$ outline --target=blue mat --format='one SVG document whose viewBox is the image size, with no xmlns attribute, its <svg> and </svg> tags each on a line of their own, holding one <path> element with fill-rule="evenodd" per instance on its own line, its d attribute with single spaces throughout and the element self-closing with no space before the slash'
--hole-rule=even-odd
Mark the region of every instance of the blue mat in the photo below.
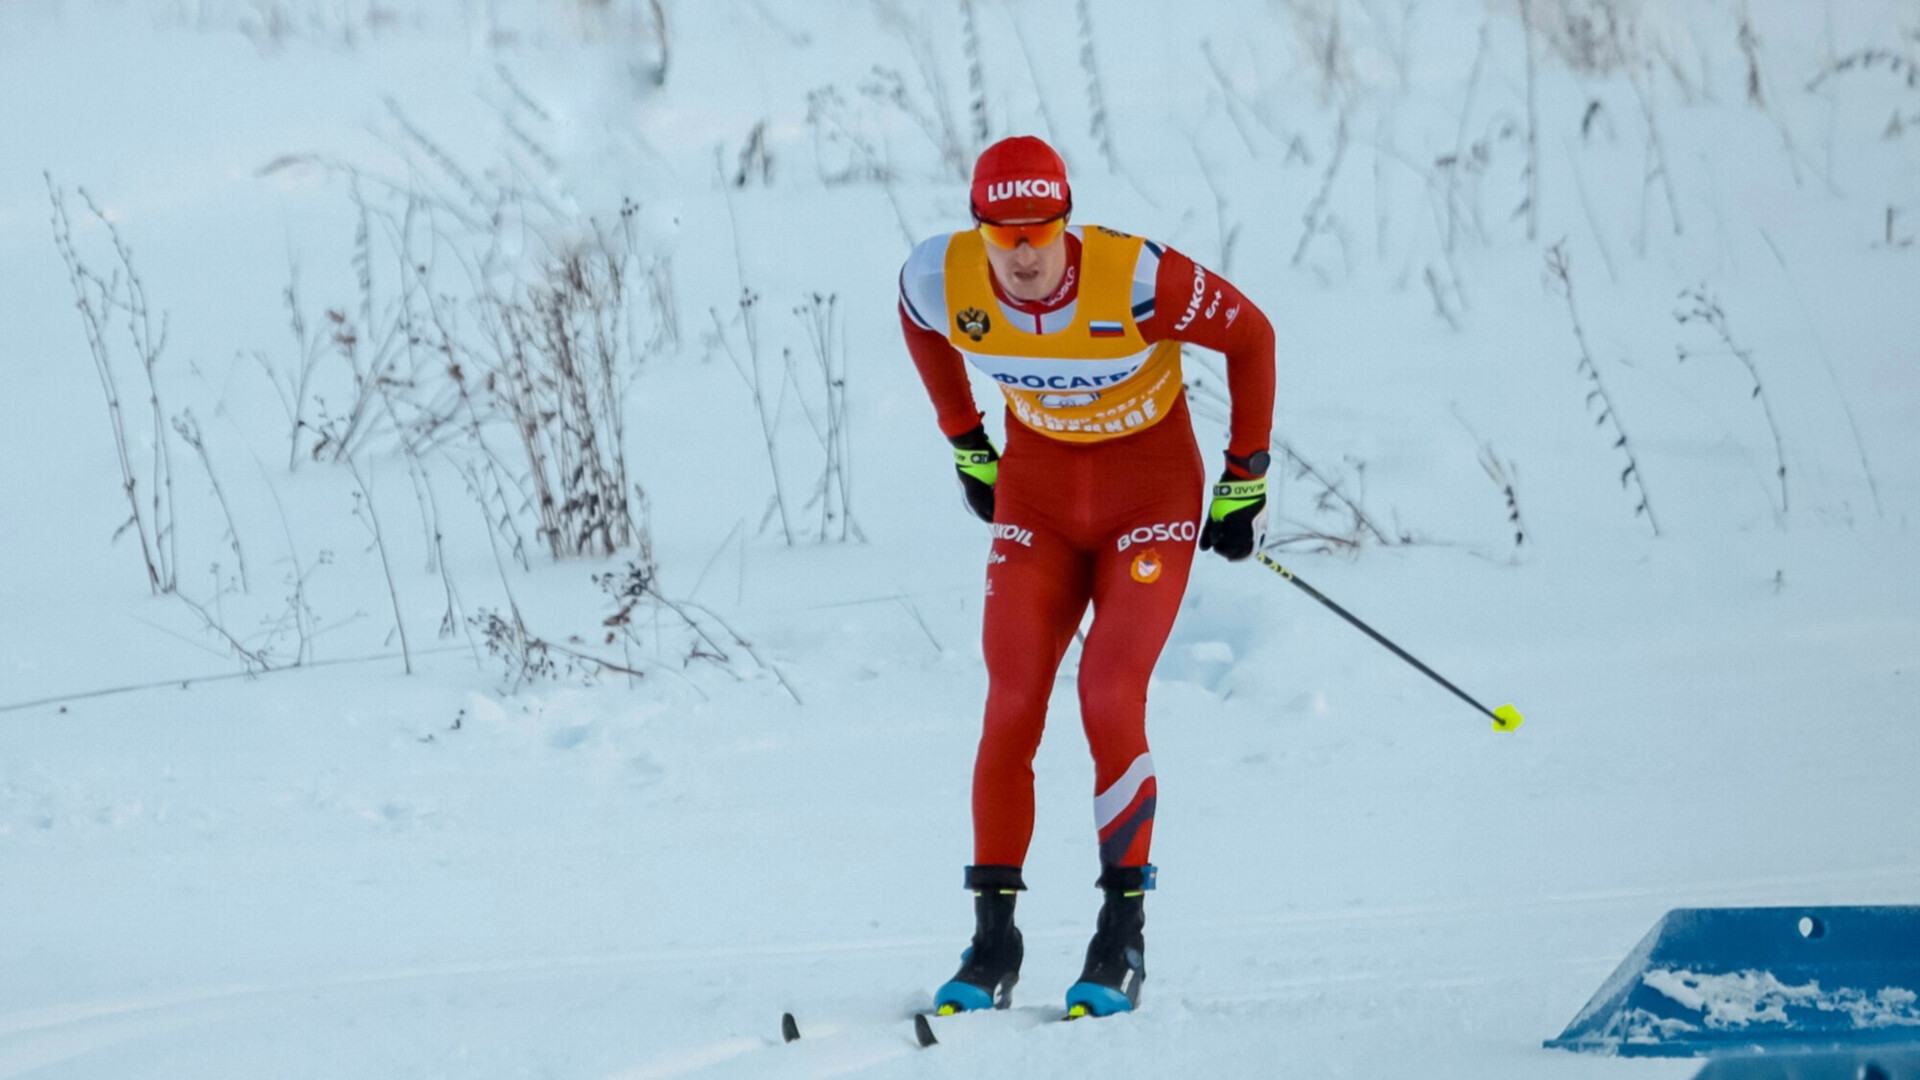
<svg viewBox="0 0 1920 1080">
<path fill-rule="evenodd" d="M 1712 1059 L 1696 1076 L 1694 1080 L 1920 1080 L 1920 1046 L 1901 1048 L 1884 1048 L 1876 1050 L 1779 1052 Z"/>
<path fill-rule="evenodd" d="M 1638 945 L 1558 1038 L 1545 1042 L 1547 1047 L 1621 1056 L 1684 1056 L 1785 1050 L 1838 1049 L 1920 1043 L 1920 906 L 1876 907 L 1677 909 L 1668 913 Z"/>
</svg>

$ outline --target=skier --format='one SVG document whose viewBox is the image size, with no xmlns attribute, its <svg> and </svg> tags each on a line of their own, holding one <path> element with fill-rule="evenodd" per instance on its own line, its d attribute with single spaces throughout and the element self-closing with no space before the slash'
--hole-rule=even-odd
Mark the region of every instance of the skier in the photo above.
<svg viewBox="0 0 1920 1080">
<path fill-rule="evenodd" d="M 1146 685 L 1176 616 L 1197 544 L 1231 560 L 1246 559 L 1262 543 L 1274 382 L 1274 334 L 1268 319 L 1232 285 L 1169 247 L 1105 228 L 1070 226 L 1071 193 L 1063 160 L 1041 139 L 1015 136 L 989 147 L 976 162 L 970 191 L 974 228 L 931 238 L 915 247 L 900 275 L 902 333 L 953 449 L 966 506 L 991 525 L 983 635 L 989 687 L 972 788 L 975 862 L 965 868 L 965 885 L 975 896 L 976 931 L 958 972 L 935 996 L 940 1013 L 1008 1006 L 1024 952 L 1013 914 L 1034 816 L 1033 768 L 1055 672 L 1090 602 L 1095 613 L 1083 646 L 1078 688 L 1084 727 L 1095 763 L 1095 811 L 1103 902 L 1080 979 L 1067 993 L 1069 1015 L 1106 1015 L 1136 1007 L 1144 977 L 1143 897 L 1156 884 L 1149 851 L 1158 788 L 1145 734 Z M 1180 372 L 1182 341 L 1224 353 L 1232 408 L 1226 463 L 1202 523 L 1205 467 L 1192 430 Z M 990 443 L 963 364 L 968 361 L 999 383 L 1007 402 L 1006 455 Z"/>
</svg>

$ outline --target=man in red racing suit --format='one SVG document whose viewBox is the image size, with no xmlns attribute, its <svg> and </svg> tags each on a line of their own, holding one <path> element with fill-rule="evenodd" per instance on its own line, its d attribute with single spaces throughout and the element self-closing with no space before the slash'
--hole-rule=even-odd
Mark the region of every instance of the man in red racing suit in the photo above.
<svg viewBox="0 0 1920 1080">
<path fill-rule="evenodd" d="M 1070 227 L 1071 194 L 1059 155 L 1037 138 L 1018 137 L 991 146 L 976 163 L 972 189 L 974 229 L 933 237 L 917 246 L 902 269 L 899 313 L 905 340 L 952 446 L 967 505 L 993 526 L 983 625 L 989 688 L 973 783 L 974 863 L 966 868 L 966 886 L 975 893 L 976 933 L 959 972 L 936 995 L 940 1013 L 1008 1005 L 1024 950 L 1012 914 L 1035 815 L 1032 770 L 1055 674 L 1090 602 L 1095 614 L 1084 640 L 1078 683 L 1082 720 L 1095 763 L 1095 811 L 1104 902 L 1081 978 L 1067 994 L 1070 1013 L 1102 1015 L 1135 1007 L 1144 975 L 1143 895 L 1155 882 L 1148 856 L 1158 787 L 1144 729 L 1147 683 L 1175 619 L 1198 544 L 1233 560 L 1247 558 L 1261 541 L 1274 387 L 1274 334 L 1268 319 L 1233 286 L 1173 249 L 1108 229 Z M 1205 468 L 1191 428 L 1180 372 L 1181 342 L 1224 353 L 1232 407 L 1225 467 L 1203 518 Z M 968 383 L 966 362 L 991 375 L 1007 397 L 1006 453 L 1001 457 L 988 439 Z"/>
</svg>

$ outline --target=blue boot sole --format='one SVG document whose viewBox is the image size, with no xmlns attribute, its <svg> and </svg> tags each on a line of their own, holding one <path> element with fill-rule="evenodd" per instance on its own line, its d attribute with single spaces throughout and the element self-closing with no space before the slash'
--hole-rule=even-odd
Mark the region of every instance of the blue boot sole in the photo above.
<svg viewBox="0 0 1920 1080">
<path fill-rule="evenodd" d="M 957 1012 L 989 1010 L 995 1007 L 992 994 L 988 990 L 972 984 L 955 980 L 945 983 L 936 993 L 935 1010 L 938 1015 L 950 1015 Z"/>
<path fill-rule="evenodd" d="M 1127 995 L 1116 989 L 1095 983 L 1082 982 L 1074 984 L 1067 992 L 1066 1001 L 1069 1017 L 1091 1016 L 1102 1017 L 1134 1010 L 1135 1004 Z"/>
</svg>

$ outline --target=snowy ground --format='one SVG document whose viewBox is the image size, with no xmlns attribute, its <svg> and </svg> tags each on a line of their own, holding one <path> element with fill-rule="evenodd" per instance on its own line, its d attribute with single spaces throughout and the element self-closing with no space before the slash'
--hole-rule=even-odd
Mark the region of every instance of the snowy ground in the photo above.
<svg viewBox="0 0 1920 1080">
<path fill-rule="evenodd" d="M 1912 3 L 1751 4 L 1767 107 L 1750 105 L 1735 13 L 1715 3 L 1647 5 L 1636 23 L 1674 200 L 1647 173 L 1648 133 L 1634 80 L 1539 52 L 1540 230 L 1525 236 L 1526 57 L 1517 15 L 1468 3 L 1096 4 L 1095 40 L 1119 173 L 1093 139 L 1073 4 L 974 2 L 992 132 L 1060 130 L 1082 218 L 1158 237 L 1229 273 L 1281 328 L 1277 433 L 1402 543 L 1283 551 L 1286 564 L 1490 704 L 1514 700 L 1529 720 L 1506 735 L 1258 567 L 1202 559 L 1153 690 L 1150 731 L 1162 784 L 1144 1010 L 1101 1024 L 1043 1025 L 1076 972 L 1098 898 L 1070 654 L 1039 766 L 1039 821 L 1020 913 L 1030 952 L 1013 1013 L 947 1021 L 940 1049 L 917 1051 L 904 1020 L 950 972 L 969 929 L 967 785 L 985 679 L 977 646 L 983 530 L 961 514 L 926 400 L 898 341 L 892 289 L 907 238 L 961 225 L 965 196 L 911 116 L 858 90 L 876 65 L 899 69 L 918 109 L 944 96 L 964 139 L 968 80 L 958 4 L 667 3 L 672 50 L 662 87 L 643 5 L 610 5 L 596 23 L 557 1 L 434 7 L 27 0 L 0 15 L 0 937 L 0 1077 L 1052 1075 L 1682 1077 L 1696 1064 L 1583 1058 L 1543 1049 L 1659 914 L 1681 905 L 1916 903 L 1920 669 L 1920 305 L 1920 96 L 1883 64 L 1808 85 L 1833 58 L 1881 47 L 1912 61 L 1920 15 Z M 286 363 L 290 263 L 311 319 L 355 305 L 354 212 L 342 175 L 288 156 L 451 191 L 407 125 L 476 174 L 514 168 L 559 221 L 607 220 L 630 194 L 650 258 L 671 252 L 681 344 L 651 351 L 627 392 L 631 470 L 649 494 L 663 590 L 722 615 L 760 655 L 724 666 L 648 656 L 646 679 L 561 677 L 513 687 L 466 632 L 434 636 L 449 578 L 467 614 L 505 602 L 486 532 L 457 475 L 440 474 L 448 574 L 433 573 L 405 465 L 378 439 L 365 449 L 416 670 L 403 674 L 386 578 L 341 466 L 287 463 L 289 426 L 254 353 Z M 104 269 L 112 249 L 77 201 L 84 186 L 118 227 L 169 330 L 160 383 L 169 411 L 196 414 L 251 563 L 252 592 L 215 589 L 237 573 L 200 465 L 175 443 L 182 589 L 257 646 L 300 567 L 320 624 L 306 666 L 254 677 L 183 603 L 149 594 L 122 491 L 98 381 L 51 231 L 46 171 L 66 194 L 78 244 Z M 854 514 L 867 542 L 787 545 L 762 515 L 774 488 L 754 406 L 712 328 L 742 347 L 735 300 L 743 284 L 763 296 L 760 329 L 774 347 L 805 348 L 790 307 L 831 291 L 844 317 Z M 611 607 L 587 578 L 620 562 L 551 562 L 505 575 L 534 630 L 593 651 Z M 1585 338 L 1637 459 L 1638 489 L 1590 392 L 1566 299 L 1543 284 L 1544 249 L 1565 237 Z M 825 183 L 854 158 L 807 122 L 807 92 L 826 86 L 896 180 Z M 1287 473 L 1279 531 L 1360 535 L 1313 478 Z M 1709 327 L 1676 323 L 1682 288 L 1710 290 L 1763 380 L 1780 447 L 1742 366 Z M 787 490 L 805 493 L 822 457 L 793 398 L 774 431 Z M 1442 156 L 1484 141 L 1484 167 L 1459 181 L 1450 257 Z M 1517 549 L 1482 447 L 1510 466 L 1527 540 Z M 724 187 L 762 118 L 774 172 Z M 1301 250 L 1302 219 L 1337 159 L 1321 231 Z M 1209 454 L 1223 432 L 1201 389 L 1195 407 Z M 1340 17 L 1332 89 L 1314 61 Z M 148 408 L 121 336 L 122 394 Z M 785 1009 L 810 1037 L 779 1045 Z"/>
</svg>

